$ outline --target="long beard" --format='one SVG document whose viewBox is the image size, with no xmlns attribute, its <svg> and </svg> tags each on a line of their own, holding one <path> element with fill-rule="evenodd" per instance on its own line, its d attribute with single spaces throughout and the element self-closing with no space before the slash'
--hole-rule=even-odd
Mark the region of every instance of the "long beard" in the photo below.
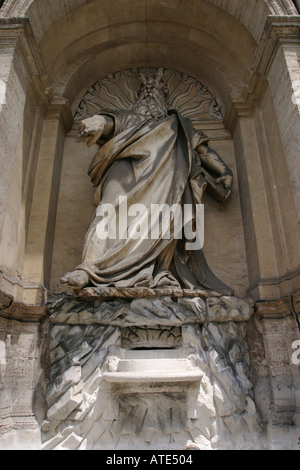
<svg viewBox="0 0 300 470">
<path fill-rule="evenodd" d="M 155 97 L 154 93 L 152 96 L 141 96 L 134 106 L 133 108 L 133 112 L 140 114 L 146 117 L 152 117 L 156 119 L 159 119 L 167 115 L 167 108 L 165 104 L 161 102 L 161 100 Z"/>
</svg>

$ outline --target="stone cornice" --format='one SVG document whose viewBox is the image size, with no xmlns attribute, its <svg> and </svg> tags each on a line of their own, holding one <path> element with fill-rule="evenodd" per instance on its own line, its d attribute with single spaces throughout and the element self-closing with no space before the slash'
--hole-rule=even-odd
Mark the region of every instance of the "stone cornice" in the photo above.
<svg viewBox="0 0 300 470">
<path fill-rule="evenodd" d="M 254 73 L 267 75 L 274 59 L 280 47 L 284 44 L 288 44 L 295 43 L 300 45 L 300 16 L 269 16 L 264 29 L 260 43 L 258 46 L 253 62 L 252 67 Z"/>
<path fill-rule="evenodd" d="M 8 318 L 14 320 L 22 321 L 26 322 L 31 321 L 39 321 L 44 318 L 45 318 L 47 310 L 45 306 L 48 294 L 44 286 L 38 283 L 26 282 L 20 278 L 16 278 L 4 272 L 0 271 L 0 318 Z"/>
<path fill-rule="evenodd" d="M 266 90 L 269 71 L 278 52 L 282 46 L 294 44 L 300 46 L 300 16 L 269 16 L 266 24 L 252 64 L 252 71 L 251 78 L 248 85 L 244 87 L 241 97 L 232 95 L 230 100 L 224 120 L 226 127 L 232 134 L 236 127 L 239 117 L 248 117 L 252 116 L 257 107 L 262 101 Z"/>
<path fill-rule="evenodd" d="M 270 278 L 260 278 L 256 280 L 253 284 L 248 287 L 247 292 L 250 296 L 252 291 L 254 291 L 257 287 L 262 286 L 275 286 L 280 287 L 280 285 L 286 282 L 300 278 L 300 268 L 297 269 L 293 271 L 288 271 L 284 274 L 281 276 L 274 277 Z"/>
<path fill-rule="evenodd" d="M 46 306 L 34 306 L 16 302 L 12 302 L 10 306 L 6 308 L 0 310 L 0 317 L 9 320 L 13 320 L 26 323 L 34 323 L 41 322 L 48 317 L 48 311 Z"/>
<path fill-rule="evenodd" d="M 260 320 L 269 320 L 273 319 L 280 320 L 287 317 L 295 317 L 299 326 L 300 302 L 300 290 L 291 295 L 291 296 L 276 300 L 264 301 L 257 301 L 255 305 L 255 316 Z"/>
<path fill-rule="evenodd" d="M 44 320 L 48 315 L 48 311 L 46 305 L 28 305 L 22 302 L 16 302 L 13 296 L 6 293 L 0 290 L 0 318 L 19 321 L 24 322 L 40 322 Z"/>
</svg>

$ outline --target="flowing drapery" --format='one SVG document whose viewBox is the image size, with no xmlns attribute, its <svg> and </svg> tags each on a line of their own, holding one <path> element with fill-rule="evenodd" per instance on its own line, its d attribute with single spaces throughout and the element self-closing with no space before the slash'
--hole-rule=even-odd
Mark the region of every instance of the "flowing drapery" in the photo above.
<svg viewBox="0 0 300 470">
<path fill-rule="evenodd" d="M 184 217 L 184 209 L 187 205 L 195 210 L 197 186 L 201 190 L 201 171 L 195 171 L 194 150 L 197 145 L 208 140 L 204 134 L 194 131 L 190 120 L 181 116 L 175 111 L 170 111 L 168 115 L 158 120 L 153 118 L 145 119 L 134 113 L 128 112 L 102 112 L 114 119 L 114 134 L 105 141 L 91 163 L 89 173 L 93 184 L 97 187 L 95 195 L 96 213 L 85 239 L 83 261 L 77 268 L 86 271 L 95 285 L 126 287 L 169 285 L 183 285 L 189 287 L 204 287 L 230 294 L 230 289 L 215 277 L 207 265 L 202 250 L 186 252 L 183 229 Z M 158 205 L 165 205 L 171 209 L 168 227 L 162 223 L 160 214 L 149 210 Z M 137 208 L 138 203 L 141 210 L 124 219 L 124 213 L 132 207 Z M 101 237 L 104 219 L 110 236 Z M 200 185 L 191 185 L 192 180 L 200 176 Z M 107 203 L 114 209 L 105 212 Z M 155 238 L 151 230 L 154 225 L 156 232 Z M 179 237 L 178 226 L 181 232 Z"/>
</svg>

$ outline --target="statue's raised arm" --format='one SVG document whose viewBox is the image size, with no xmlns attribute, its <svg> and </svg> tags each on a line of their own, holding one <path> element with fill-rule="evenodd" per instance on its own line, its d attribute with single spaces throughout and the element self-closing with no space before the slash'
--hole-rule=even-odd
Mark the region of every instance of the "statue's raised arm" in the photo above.
<svg viewBox="0 0 300 470">
<path fill-rule="evenodd" d="M 82 121 L 81 122 L 80 133 L 77 139 L 78 142 L 85 142 L 89 148 L 98 141 L 101 137 L 105 137 L 109 135 L 112 131 L 114 126 L 114 123 L 112 118 L 106 115 L 95 115 Z"/>
</svg>

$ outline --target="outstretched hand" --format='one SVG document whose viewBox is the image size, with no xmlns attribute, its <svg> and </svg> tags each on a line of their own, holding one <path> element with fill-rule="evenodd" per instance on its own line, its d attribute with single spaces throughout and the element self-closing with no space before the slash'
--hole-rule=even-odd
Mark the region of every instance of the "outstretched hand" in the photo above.
<svg viewBox="0 0 300 470">
<path fill-rule="evenodd" d="M 89 147 L 96 143 L 101 136 L 103 132 L 106 122 L 105 117 L 98 115 L 83 120 L 81 123 L 80 133 L 77 139 L 78 142 L 86 142 L 87 146 Z"/>
</svg>

